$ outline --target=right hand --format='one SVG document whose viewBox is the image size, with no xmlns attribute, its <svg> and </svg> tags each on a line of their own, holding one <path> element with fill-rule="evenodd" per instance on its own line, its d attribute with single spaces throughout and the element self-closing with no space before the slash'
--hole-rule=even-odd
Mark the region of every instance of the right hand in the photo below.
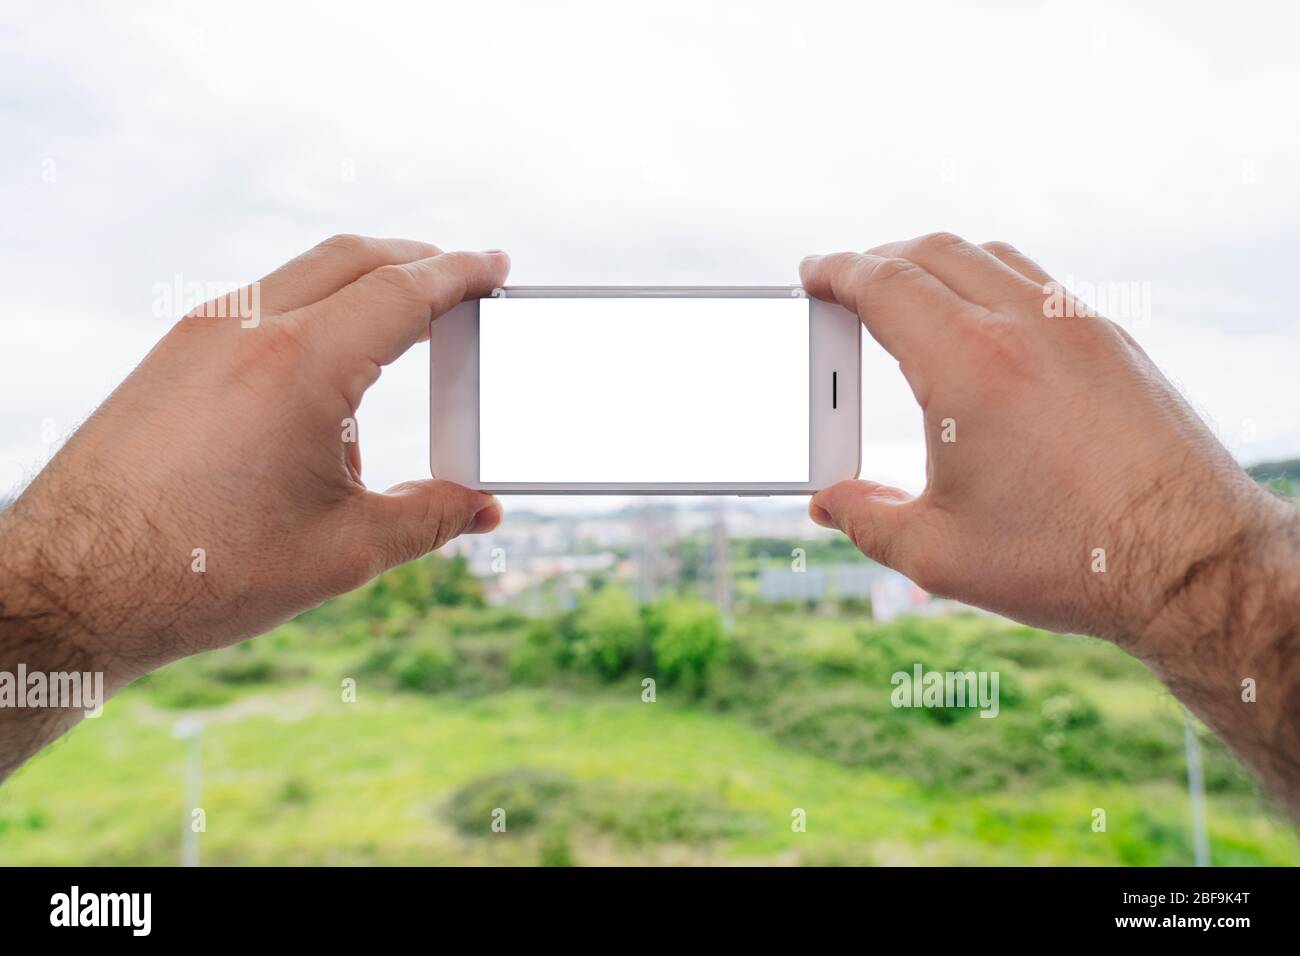
<svg viewBox="0 0 1300 956">
<path fill-rule="evenodd" d="M 855 311 L 875 339 L 896 358 L 923 411 L 927 451 L 927 487 L 918 497 L 868 481 L 846 481 L 816 493 L 809 508 L 815 522 L 844 531 L 866 555 L 900 571 L 926 590 L 1002 613 L 1032 625 L 1117 639 L 1134 649 L 1164 621 L 1170 602 L 1280 520 L 1279 506 L 1250 480 L 1127 332 L 1077 303 L 1067 317 L 1047 317 L 1045 298 L 1059 287 L 1043 269 L 1006 243 L 978 245 L 941 233 L 856 253 L 806 258 L 800 272 L 807 292 Z"/>
</svg>

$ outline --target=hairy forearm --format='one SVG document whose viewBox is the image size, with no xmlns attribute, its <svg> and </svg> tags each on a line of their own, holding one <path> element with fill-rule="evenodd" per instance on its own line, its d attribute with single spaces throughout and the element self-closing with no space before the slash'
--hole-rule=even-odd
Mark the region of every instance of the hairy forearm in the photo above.
<svg viewBox="0 0 1300 956">
<path fill-rule="evenodd" d="M 1281 502 L 1261 501 L 1258 516 L 1220 549 L 1197 560 L 1167 589 L 1163 610 L 1129 649 L 1144 661 L 1194 713 L 1219 735 L 1274 794 L 1300 819 L 1300 515 Z"/>
<path fill-rule="evenodd" d="M 117 614 L 111 594 L 118 576 L 127 572 L 125 563 L 106 552 L 106 539 L 88 531 L 85 509 L 93 507 L 84 493 L 65 498 L 66 505 L 55 514 L 41 504 L 43 495 L 26 495 L 0 515 L 0 781 L 10 774 L 25 760 L 89 713 L 97 716 L 107 696 L 128 682 L 134 673 L 104 637 L 116 627 L 130 627 L 141 611 L 121 603 Z"/>
<path fill-rule="evenodd" d="M 0 570 L 0 781 L 14 771 L 24 760 L 76 723 L 87 711 L 101 708 L 105 691 L 103 671 L 74 636 L 76 626 L 61 605 L 47 601 L 48 583 L 34 589 L 8 560 Z M 10 543 L 0 536 L 0 546 Z"/>
<path fill-rule="evenodd" d="M 107 692 L 103 674 L 77 647 L 66 642 L 48 617 L 10 608 L 10 594 L 0 594 L 0 780 L 4 779 L 34 753 L 64 732 L 89 713 L 97 713 Z"/>
</svg>

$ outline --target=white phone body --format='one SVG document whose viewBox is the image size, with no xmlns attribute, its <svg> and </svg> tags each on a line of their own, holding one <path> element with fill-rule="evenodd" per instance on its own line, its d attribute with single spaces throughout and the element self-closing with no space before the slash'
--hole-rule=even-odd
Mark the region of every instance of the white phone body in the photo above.
<svg viewBox="0 0 1300 956">
<path fill-rule="evenodd" d="M 797 287 L 536 287 L 499 288 L 490 299 L 465 301 L 431 323 L 430 462 L 432 476 L 496 494 L 721 494 L 753 496 L 809 494 L 836 482 L 857 477 L 860 465 L 860 321 L 843 307 L 808 297 Z M 692 438 L 699 461 L 716 460 L 693 479 L 691 450 L 671 449 L 679 457 L 670 481 L 635 470 L 610 481 L 599 466 L 602 445 L 638 441 L 637 425 L 621 420 L 617 382 L 623 372 L 630 381 L 653 374 L 663 390 L 652 396 L 640 391 L 635 412 L 644 417 L 647 404 L 670 396 L 678 434 Z M 807 372 L 789 366 L 784 373 L 728 391 L 728 356 L 741 349 L 746 311 L 753 313 L 754 328 L 778 331 L 790 360 L 767 354 L 769 371 L 782 361 L 807 362 Z M 582 335 L 567 319 L 582 315 L 612 324 L 628 311 L 651 320 L 634 326 L 642 348 L 574 357 L 570 351 L 601 347 L 600 324 L 596 335 Z M 526 449 L 543 432 L 554 441 L 563 462 L 563 448 L 576 449 L 574 470 L 535 478 Z M 513 409 L 528 422 L 528 433 L 515 433 L 524 463 L 503 470 L 497 453 L 481 477 L 481 453 L 500 452 L 500 423 Z M 786 449 L 779 467 L 753 466 L 756 475 L 726 472 L 728 446 L 741 458 L 753 447 L 761 454 L 768 444 Z M 682 415 L 693 391 L 718 397 L 713 412 L 733 418 L 704 424 L 710 409 Z M 566 393 L 561 413 L 536 421 L 535 400 L 554 391 Z M 680 313 L 691 331 L 677 347 L 655 332 Z M 702 375 L 696 329 L 714 334 L 710 374 Z M 549 315 L 558 333 L 580 338 L 580 346 L 550 345 L 544 337 Z M 782 316 L 797 324 L 806 308 L 806 350 Z M 487 357 L 480 354 L 480 309 L 487 317 Z M 738 358 L 730 370 L 737 382 L 752 373 Z M 659 351 L 659 363 L 647 368 L 636 353 Z M 712 300 L 681 305 L 615 300 Z M 587 393 L 580 386 L 588 373 L 604 386 Z M 530 324 L 501 326 L 502 312 L 510 319 L 531 316 Z M 709 315 L 730 315 L 731 326 L 710 326 Z M 494 402 L 480 403 L 482 383 L 491 383 Z M 565 300 L 557 302 L 506 305 L 495 300 Z M 795 449 L 806 441 L 807 463 L 796 462 Z M 586 430 L 589 416 L 600 418 L 605 427 Z M 717 334 L 730 335 L 730 346 L 718 347 Z M 786 300 L 761 305 L 735 300 Z M 695 374 L 677 375 L 679 361 Z M 743 440 L 764 430 L 762 441 Z M 480 418 L 491 431 L 481 437 Z M 806 386 L 807 424 L 802 425 Z M 502 407 L 499 392 L 514 404 Z M 670 434 L 651 427 L 644 434 Z"/>
</svg>

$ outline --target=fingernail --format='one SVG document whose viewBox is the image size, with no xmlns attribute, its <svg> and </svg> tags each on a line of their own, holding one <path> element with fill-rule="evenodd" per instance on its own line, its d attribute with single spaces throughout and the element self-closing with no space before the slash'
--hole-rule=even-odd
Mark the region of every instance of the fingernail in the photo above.
<svg viewBox="0 0 1300 956">
<path fill-rule="evenodd" d="M 482 250 L 482 254 L 489 255 L 497 255 L 504 254 L 503 250 L 495 248 L 492 249 Z"/>
<path fill-rule="evenodd" d="M 801 261 L 800 265 L 801 267 L 812 264 L 823 257 L 819 254 L 814 254 L 804 257 Z"/>
<path fill-rule="evenodd" d="M 498 526 L 502 517 L 502 513 L 498 504 L 494 503 L 481 508 L 475 515 L 464 532 L 469 534 L 486 533 Z"/>
<path fill-rule="evenodd" d="M 830 513 L 824 508 L 814 503 L 810 503 L 809 512 L 811 519 L 816 523 L 824 527 L 834 530 L 839 530 Z"/>
</svg>

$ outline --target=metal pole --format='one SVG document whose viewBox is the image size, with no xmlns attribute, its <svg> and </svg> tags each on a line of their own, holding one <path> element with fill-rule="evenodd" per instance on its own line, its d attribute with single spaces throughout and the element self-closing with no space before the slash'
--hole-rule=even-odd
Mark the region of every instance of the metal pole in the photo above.
<svg viewBox="0 0 1300 956">
<path fill-rule="evenodd" d="M 201 741 L 202 723 L 199 719 L 190 717 L 178 721 L 173 729 L 174 737 L 187 741 L 185 780 L 185 805 L 182 816 L 181 847 L 180 866 L 197 867 L 199 863 L 198 833 L 194 827 L 194 811 L 199 808 L 201 797 Z"/>
<path fill-rule="evenodd" d="M 642 603 L 651 603 L 657 595 L 657 565 L 658 561 L 656 531 L 653 509 L 653 499 L 645 497 L 638 511 L 638 528 L 641 538 L 638 567 L 638 597 Z"/>
<path fill-rule="evenodd" d="M 726 518 L 725 497 L 717 496 L 713 520 L 713 547 L 714 599 L 725 624 L 729 627 L 733 625 L 733 594 L 729 536 Z"/>
<path fill-rule="evenodd" d="M 1192 716 L 1184 708 L 1184 725 L 1189 797 L 1191 809 L 1195 865 L 1199 867 L 1207 867 L 1211 865 L 1206 816 L 1206 804 L 1201 746 L 1194 725 Z"/>
</svg>

